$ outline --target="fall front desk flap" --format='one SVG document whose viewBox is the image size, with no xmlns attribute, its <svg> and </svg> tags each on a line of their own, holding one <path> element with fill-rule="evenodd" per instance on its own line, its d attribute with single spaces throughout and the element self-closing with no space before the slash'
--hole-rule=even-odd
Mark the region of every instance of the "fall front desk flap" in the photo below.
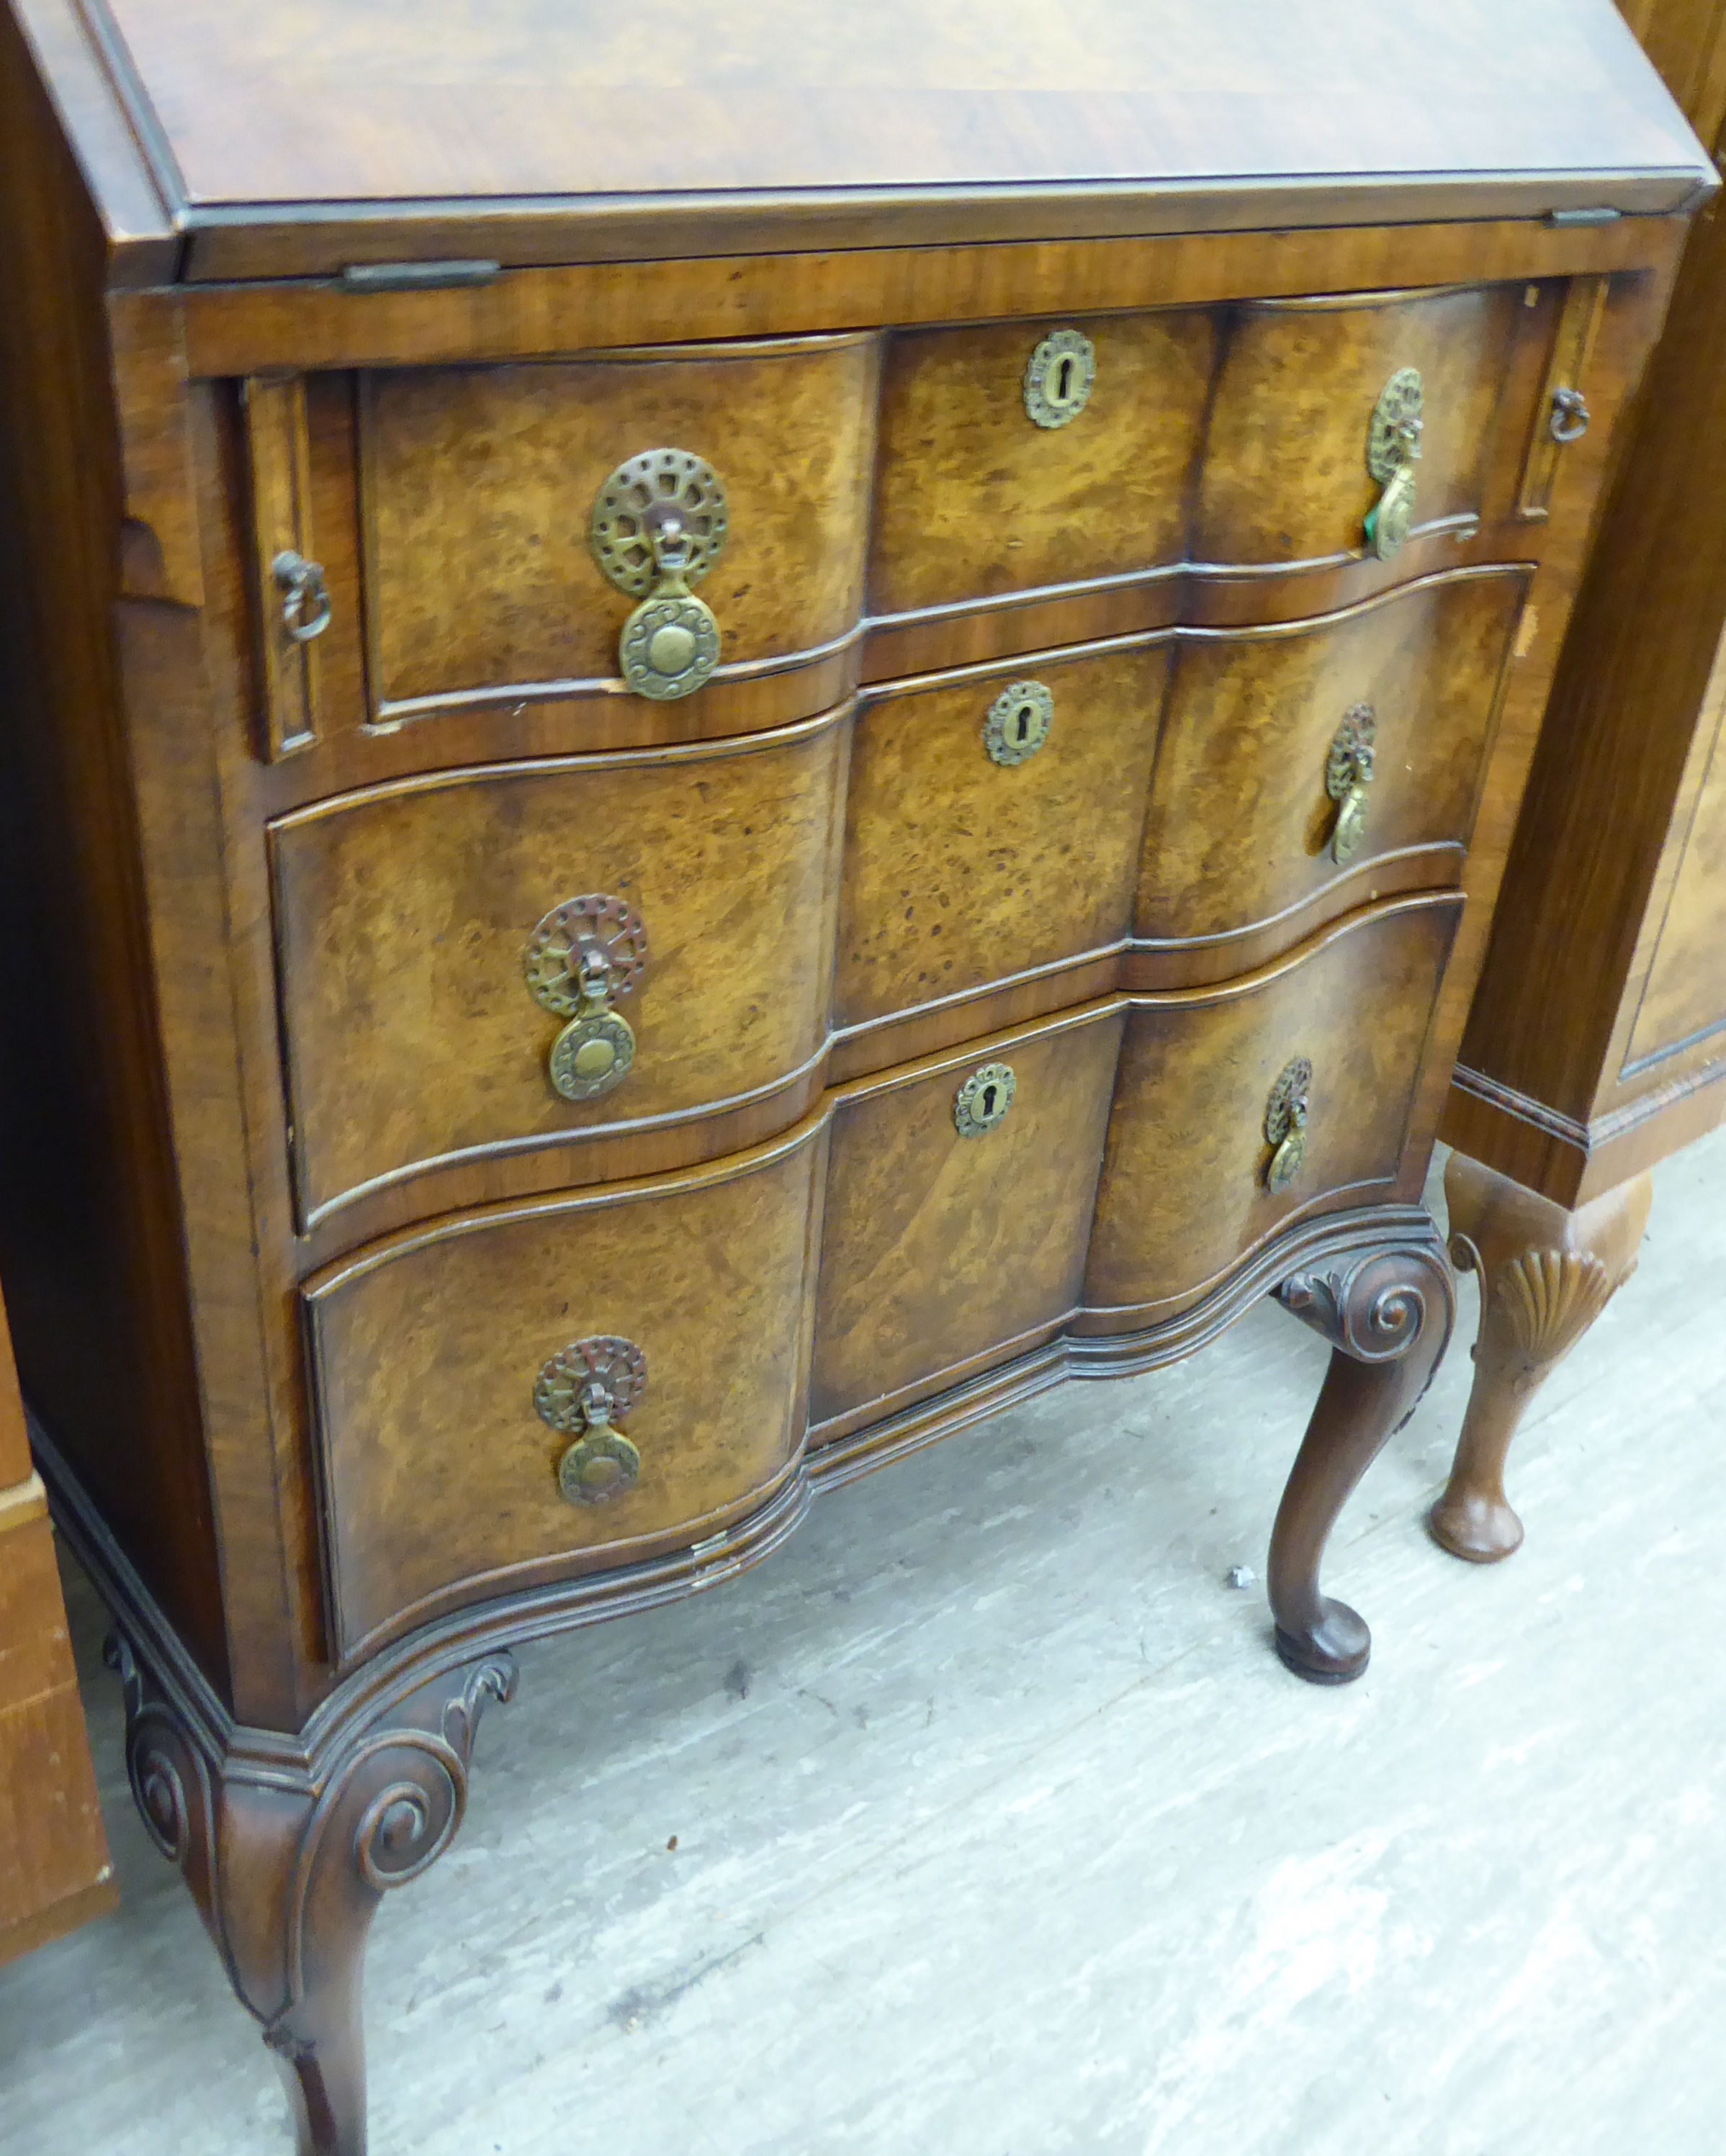
<svg viewBox="0 0 1726 2156">
<path fill-rule="evenodd" d="M 85 0 L 81 34 L 62 0 L 8 0 L 48 63 L 111 232 L 139 231 L 150 217 L 142 187 L 121 187 L 116 119 L 143 151 L 172 270 L 185 277 L 336 274 L 367 263 L 426 261 L 486 244 L 506 264 L 712 252 L 728 213 L 740 221 L 721 251 L 1449 218 L 1674 211 L 1713 179 L 1704 154 L 1609 0 L 685 0 L 673 11 L 588 0 Z"/>
</svg>

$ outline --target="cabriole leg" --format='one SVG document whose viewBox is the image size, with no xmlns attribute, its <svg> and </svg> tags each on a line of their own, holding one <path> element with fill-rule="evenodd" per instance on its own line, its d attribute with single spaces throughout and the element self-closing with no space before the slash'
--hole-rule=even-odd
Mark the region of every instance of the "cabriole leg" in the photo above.
<svg viewBox="0 0 1726 2156">
<path fill-rule="evenodd" d="M 510 1698 L 516 1676 L 511 1658 L 497 1653 L 429 1682 L 301 1773 L 265 1752 L 249 1757 L 243 1732 L 227 1756 L 213 1759 L 116 1635 L 110 1652 L 125 1681 L 128 1715 L 128 1767 L 134 1794 L 153 1840 L 181 1866 L 239 1999 L 259 2020 L 284 2077 L 296 2122 L 300 2156 L 364 2156 L 367 2139 L 361 1976 L 368 1927 L 383 1892 L 422 1874 L 450 1844 L 464 1815 L 473 1734 L 485 1700 Z"/>
<path fill-rule="evenodd" d="M 1415 1242 L 1368 1254 L 1329 1272 L 1292 1275 L 1277 1291 L 1284 1306 L 1332 1341 L 1332 1361 L 1278 1509 L 1269 1558 L 1269 1590 L 1278 1652 L 1289 1669 L 1314 1682 L 1343 1683 L 1360 1675 L 1371 1650 L 1369 1629 L 1353 1608 L 1323 1594 L 1318 1578 L 1325 1547 L 1342 1507 L 1388 1438 L 1412 1414 L 1440 1359 L 1454 1318 L 1454 1285 L 1435 1231 L 1431 1243 Z"/>
<path fill-rule="evenodd" d="M 1513 1553 L 1523 1541 L 1523 1525 L 1507 1500 L 1503 1480 L 1509 1446 L 1534 1393 L 1633 1271 L 1652 1202 L 1652 1178 L 1639 1174 L 1573 1213 L 1460 1153 L 1452 1155 L 1445 1176 L 1453 1257 L 1459 1269 L 1476 1270 L 1481 1286 L 1481 1321 L 1474 1355 L 1475 1376 L 1450 1482 L 1430 1515 L 1431 1531 L 1445 1549 L 1472 1563 L 1497 1562 Z"/>
</svg>

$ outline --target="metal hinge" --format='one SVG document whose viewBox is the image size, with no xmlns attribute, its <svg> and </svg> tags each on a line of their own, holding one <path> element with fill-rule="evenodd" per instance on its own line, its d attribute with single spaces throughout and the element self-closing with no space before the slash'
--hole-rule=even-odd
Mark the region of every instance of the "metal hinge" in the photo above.
<svg viewBox="0 0 1726 2156">
<path fill-rule="evenodd" d="M 1607 207 L 1554 209 L 1548 213 L 1545 220 L 1550 227 L 1585 227 L 1604 226 L 1620 220 L 1622 214 L 1617 208 Z"/>
<path fill-rule="evenodd" d="M 342 270 L 340 281 L 343 290 L 360 293 L 424 290 L 488 284 L 500 274 L 501 265 L 497 260 L 475 259 L 347 265 Z"/>
</svg>

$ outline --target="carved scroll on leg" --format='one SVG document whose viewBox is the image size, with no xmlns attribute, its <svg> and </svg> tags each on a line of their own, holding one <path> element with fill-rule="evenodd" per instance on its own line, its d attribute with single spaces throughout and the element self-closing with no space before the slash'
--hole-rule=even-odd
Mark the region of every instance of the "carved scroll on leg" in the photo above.
<svg viewBox="0 0 1726 2156">
<path fill-rule="evenodd" d="M 1513 1553 L 1523 1541 L 1523 1525 L 1506 1498 L 1503 1476 L 1510 1445 L 1534 1393 L 1633 1271 L 1652 1196 L 1650 1178 L 1638 1175 L 1573 1213 L 1458 1153 L 1449 1163 L 1445 1185 L 1452 1229 L 1451 1254 L 1459 1267 L 1478 1272 L 1482 1288 L 1481 1325 L 1474 1354 L 1475 1377 L 1450 1482 L 1429 1517 L 1434 1538 L 1455 1555 L 1476 1563 L 1496 1562 Z"/>
<path fill-rule="evenodd" d="M 1442 1353 L 1455 1316 L 1453 1281 L 1435 1231 L 1431 1244 L 1415 1242 L 1369 1253 L 1329 1273 L 1292 1276 L 1277 1291 L 1282 1304 L 1332 1341 L 1332 1361 L 1283 1496 L 1273 1531 L 1269 1563 L 1269 1587 L 1278 1653 L 1289 1668 L 1312 1681 L 1341 1684 L 1359 1676 L 1369 1659 L 1370 1634 L 1364 1620 L 1347 1604 L 1323 1595 L 1318 1577 L 1326 1543 L 1343 1506 L 1390 1434 L 1412 1414 Z"/>
<path fill-rule="evenodd" d="M 384 1892 L 420 1876 L 449 1845 L 464 1817 L 473 1735 L 485 1701 L 512 1697 L 516 1673 L 509 1656 L 498 1653 L 428 1684 L 395 1707 L 384 1722 L 362 1727 L 302 1774 L 237 1748 L 213 1761 L 137 1667 L 128 1645 L 118 1640 L 110 1654 L 126 1684 L 129 1768 L 135 1796 L 157 1845 L 181 1865 L 238 1997 L 258 2020 L 283 2075 L 297 2127 L 299 2156 L 363 2156 L 367 2143 L 361 1998 L 363 1953 L 372 1918 Z"/>
</svg>

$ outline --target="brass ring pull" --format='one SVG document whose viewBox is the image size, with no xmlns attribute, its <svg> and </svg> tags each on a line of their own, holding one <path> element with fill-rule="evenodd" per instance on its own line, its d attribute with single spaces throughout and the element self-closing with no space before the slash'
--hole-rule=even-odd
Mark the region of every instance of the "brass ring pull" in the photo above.
<svg viewBox="0 0 1726 2156">
<path fill-rule="evenodd" d="M 550 1428 L 574 1437 L 557 1465 L 559 1492 L 572 1504 L 594 1505 L 609 1502 L 637 1483 L 643 1463 L 640 1450 L 614 1422 L 629 1412 L 647 1386 L 645 1354 L 635 1343 L 618 1336 L 598 1336 L 573 1342 L 543 1364 L 534 1385 L 534 1406 L 540 1417 Z"/>
<path fill-rule="evenodd" d="M 1304 1164 L 1312 1066 L 1309 1060 L 1301 1056 L 1290 1061 L 1279 1075 L 1267 1101 L 1263 1126 L 1265 1139 L 1273 1150 L 1264 1172 L 1265 1188 L 1272 1194 L 1281 1194 L 1292 1182 Z"/>
<path fill-rule="evenodd" d="M 332 618 L 333 604 L 322 566 L 290 550 L 277 554 L 271 566 L 274 578 L 283 595 L 281 610 L 282 623 L 289 636 L 300 644 L 311 641 L 326 631 Z"/>
<path fill-rule="evenodd" d="M 1327 760 L 1326 786 L 1328 797 L 1338 804 L 1328 844 L 1333 860 L 1339 865 L 1346 864 L 1359 850 L 1365 836 L 1369 805 L 1369 791 L 1374 778 L 1376 723 L 1374 708 L 1363 702 L 1349 708 L 1333 740 Z"/>
<path fill-rule="evenodd" d="M 725 544 L 729 518 L 723 485 L 707 462 L 687 451 L 662 448 L 638 454 L 615 469 L 599 491 L 590 521 L 590 543 L 600 569 L 616 587 L 641 601 L 624 624 L 619 643 L 619 667 L 628 687 L 657 701 L 681 698 L 705 685 L 717 664 L 721 639 L 717 618 L 689 587 L 711 569 Z"/>
<path fill-rule="evenodd" d="M 1364 519 L 1365 536 L 1370 551 L 1380 560 L 1389 560 L 1405 542 L 1413 522 L 1415 491 L 1414 465 L 1420 457 L 1424 424 L 1422 380 L 1418 369 L 1401 368 L 1392 376 L 1375 403 L 1369 424 L 1367 459 L 1369 472 L 1382 490 L 1379 500 Z"/>
<path fill-rule="evenodd" d="M 1573 388 L 1561 387 L 1554 390 L 1549 420 L 1549 431 L 1553 442 L 1565 446 L 1582 439 L 1589 430 L 1591 418 L 1584 393 Z"/>
<path fill-rule="evenodd" d="M 565 1100 L 583 1101 L 606 1093 L 622 1082 L 634 1062 L 636 1037 L 628 1022 L 611 1007 L 617 998 L 632 993 L 645 975 L 649 960 L 646 930 L 640 916 L 620 898 L 590 893 L 563 902 L 539 921 L 523 952 L 524 970 L 529 991 L 545 1010 L 568 1020 L 549 1051 L 548 1070 L 553 1087 Z"/>
</svg>

